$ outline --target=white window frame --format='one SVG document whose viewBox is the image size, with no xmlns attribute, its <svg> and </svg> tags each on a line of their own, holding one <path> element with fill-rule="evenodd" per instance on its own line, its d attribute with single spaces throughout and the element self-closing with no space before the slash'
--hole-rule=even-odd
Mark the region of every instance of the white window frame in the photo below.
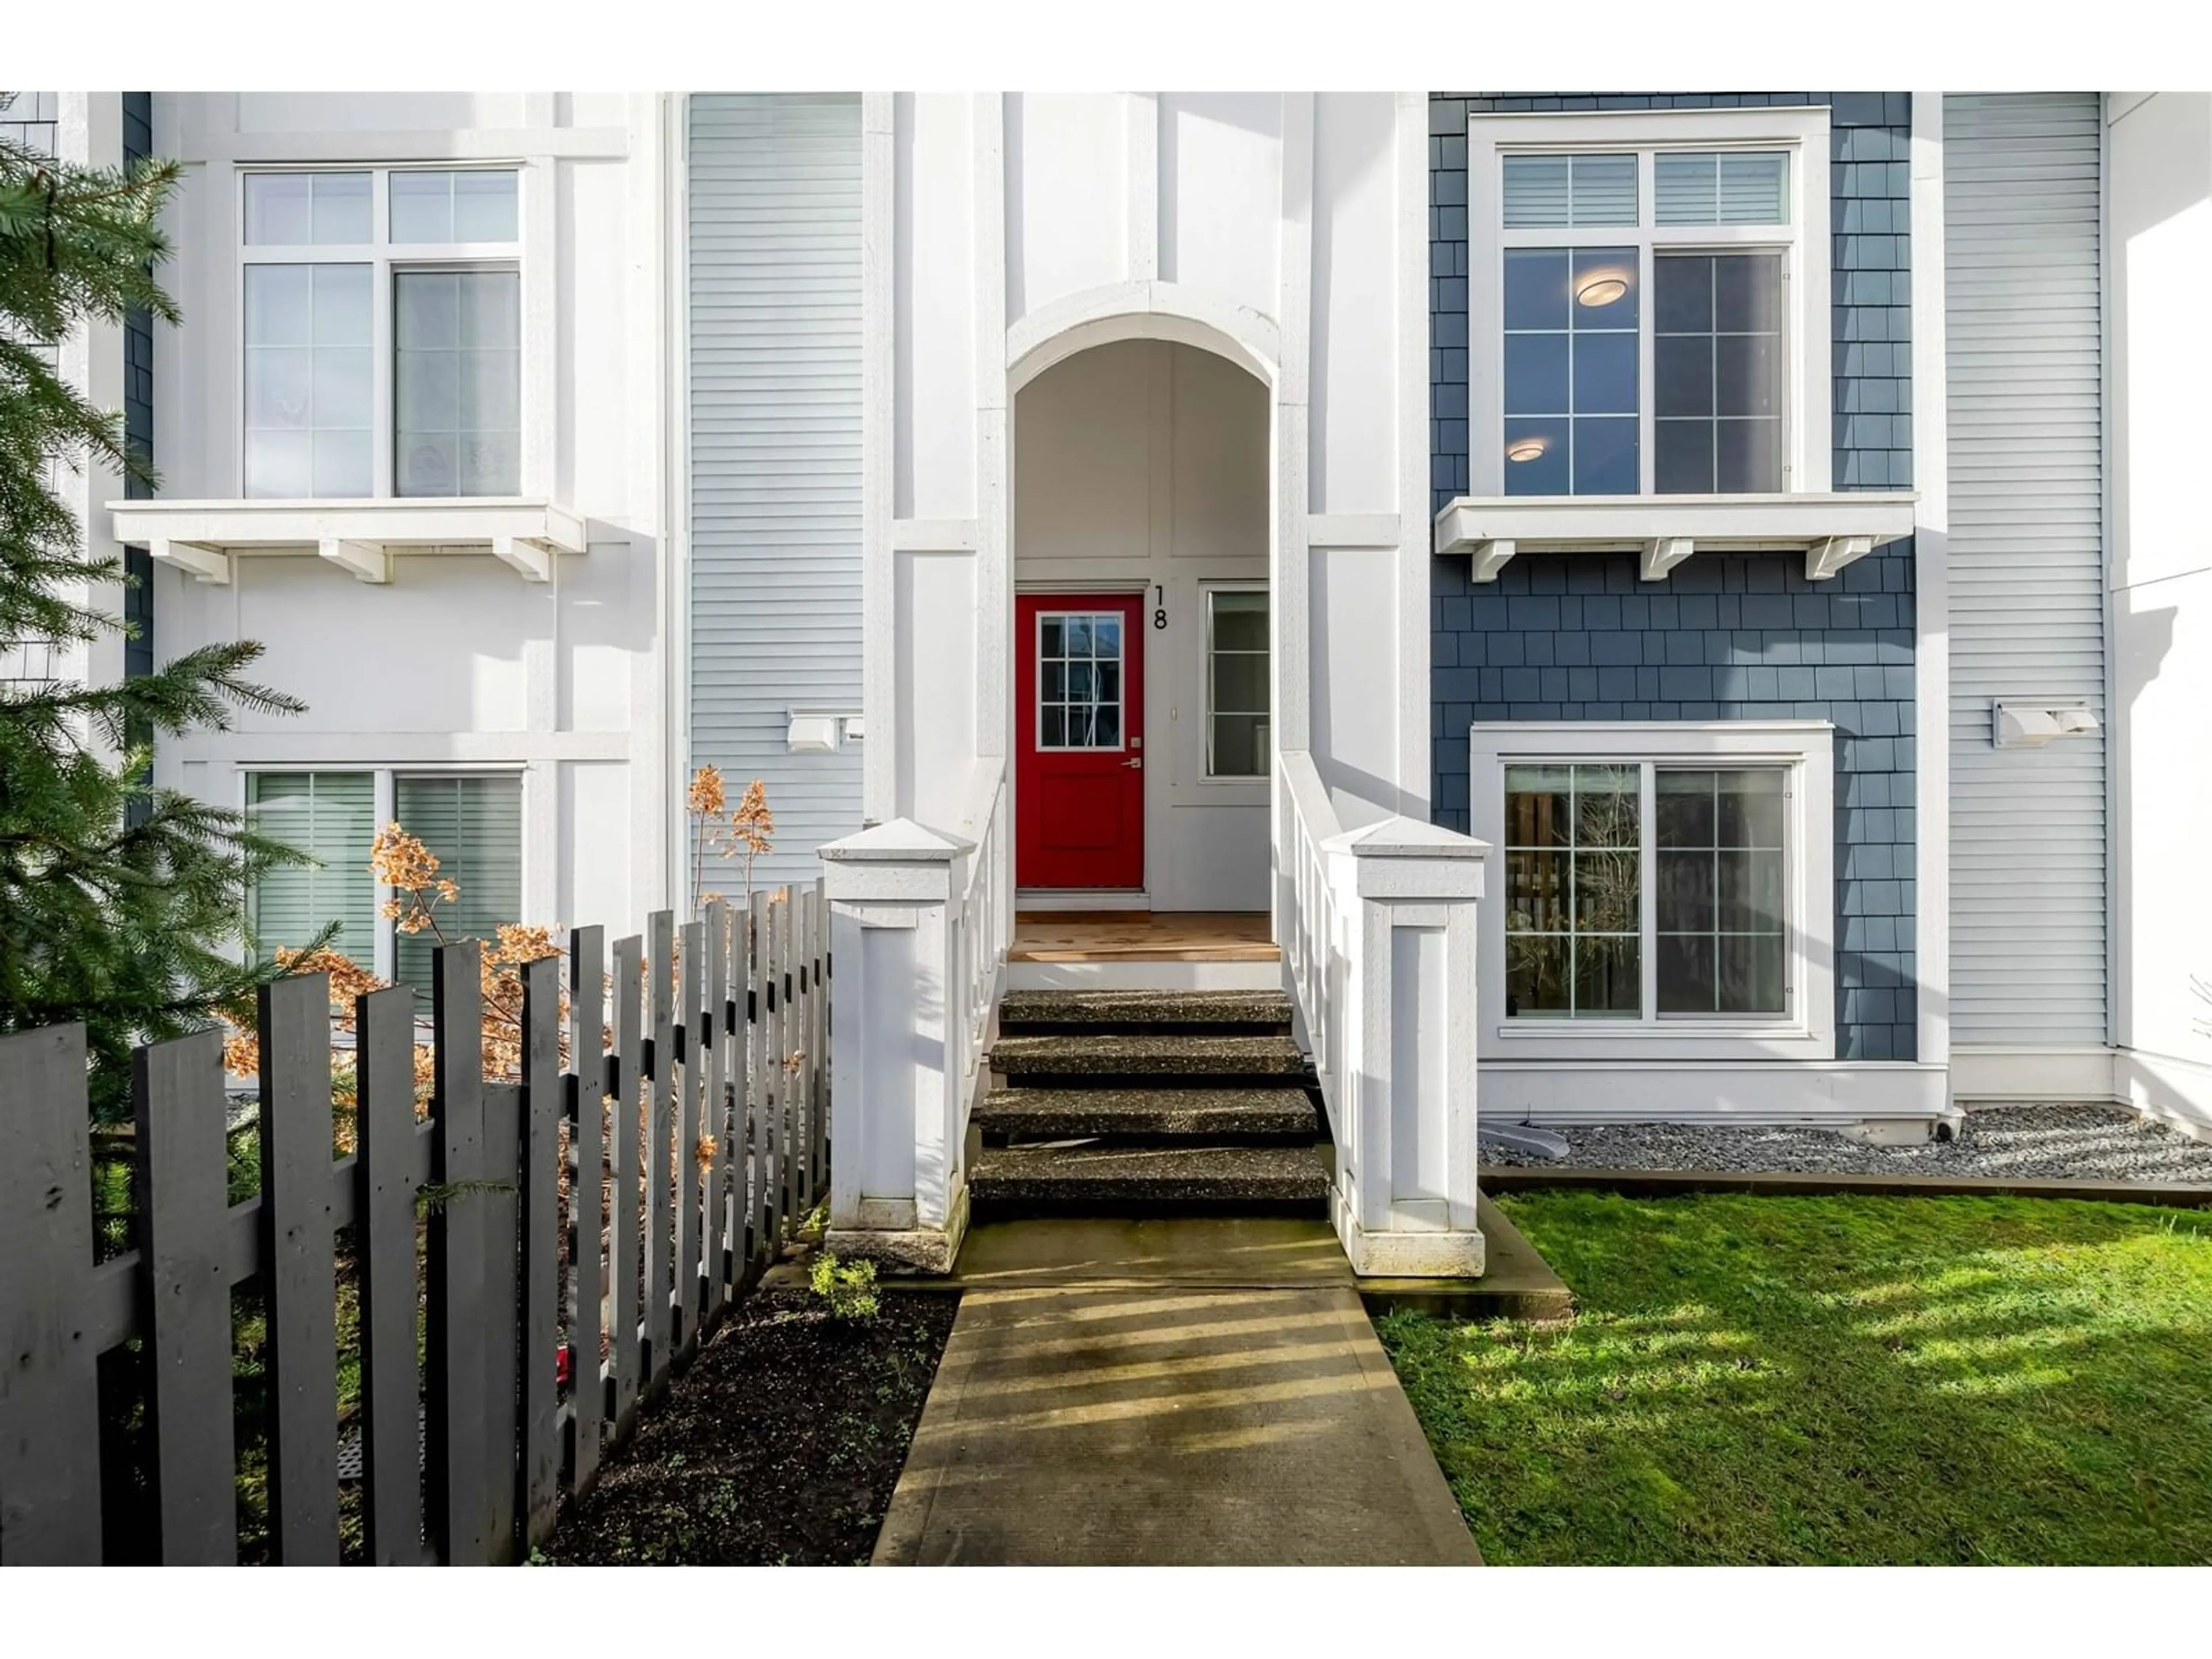
<svg viewBox="0 0 2212 1659">
<path fill-rule="evenodd" d="M 1469 495 L 1504 496 L 1503 255 L 1516 247 L 1634 246 L 1639 263 L 1639 493 L 1634 496 L 1515 497 L 1525 502 L 1641 500 L 1667 503 L 1747 498 L 1653 493 L 1656 461 L 1652 266 L 1656 252 L 1779 252 L 1784 258 L 1788 386 L 1784 414 L 1784 494 L 1826 493 L 1832 482 L 1829 120 L 1825 106 L 1759 109 L 1593 112 L 1568 115 L 1479 114 L 1469 117 L 1468 167 Z M 1506 155 L 1638 152 L 1638 226 L 1504 229 L 1500 160 Z M 1653 159 L 1660 151 L 1784 150 L 1790 156 L 1790 222 L 1784 226 L 1656 225 Z"/>
<path fill-rule="evenodd" d="M 1471 727 L 1470 819 L 1474 836 L 1501 850 L 1504 844 L 1504 775 L 1507 765 L 1617 763 L 1711 769 L 1771 766 L 1785 769 L 1786 1012 L 1778 1017 L 1703 1017 L 1656 1013 L 1656 852 L 1648 793 L 1642 818 L 1641 924 L 1644 1017 L 1582 1021 L 1513 1019 L 1505 1015 L 1505 908 L 1501 863 L 1482 908 L 1478 956 L 1478 1008 L 1485 1059 L 1832 1060 L 1835 1054 L 1833 726 L 1820 720 L 1726 722 L 1478 722 Z"/>
<path fill-rule="evenodd" d="M 242 814 L 249 811 L 252 775 L 269 774 L 368 774 L 373 776 L 374 826 L 379 833 L 396 817 L 396 783 L 398 777 L 515 777 L 521 780 L 523 824 L 520 848 L 521 891 L 526 896 L 532 877 L 530 820 L 532 803 L 529 767 L 525 763 L 378 763 L 337 760 L 330 761 L 240 763 L 235 771 L 235 805 Z M 387 884 L 373 883 L 373 902 L 378 914 L 369 971 L 383 981 L 392 981 L 396 971 L 397 944 L 396 924 L 383 919 L 380 909 L 394 895 Z"/>
<path fill-rule="evenodd" d="M 532 264 L 525 252 L 532 240 L 531 167 L 520 158 L 497 161 L 442 160 L 398 166 L 361 162 L 240 167 L 234 175 L 237 269 L 234 287 L 235 351 L 231 367 L 235 451 L 234 495 L 246 499 L 246 268 L 254 264 L 367 264 L 371 268 L 372 440 L 371 495 L 366 498 L 301 498 L 320 502 L 354 500 L 477 503 L 523 499 L 534 494 L 533 442 L 542 424 L 552 419 L 549 384 L 534 365 L 544 355 L 533 308 Z M 402 270 L 515 270 L 520 276 L 518 397 L 520 418 L 519 489 L 516 496 L 400 496 L 397 491 L 395 275 Z M 393 173 L 514 172 L 517 185 L 517 228 L 513 242 L 407 244 L 390 240 L 390 179 Z M 362 173 L 370 175 L 371 241 L 364 244 L 253 245 L 246 240 L 247 179 L 253 175 Z"/>
<path fill-rule="evenodd" d="M 1198 607 L 1200 623 L 1199 705 L 1202 712 L 1197 769 L 1199 783 L 1210 789 L 1265 784 L 1270 773 L 1217 774 L 1212 769 L 1212 724 L 1214 714 L 1212 670 L 1213 653 L 1213 599 L 1221 593 L 1258 593 L 1268 600 L 1269 643 L 1266 655 L 1272 659 L 1273 652 L 1274 599 L 1267 582 L 1254 580 L 1201 580 L 1198 585 Z M 1273 698 L 1268 708 L 1261 711 L 1269 722 L 1269 754 L 1274 750 Z M 1272 689 L 1274 676 L 1271 666 L 1267 683 Z"/>
</svg>

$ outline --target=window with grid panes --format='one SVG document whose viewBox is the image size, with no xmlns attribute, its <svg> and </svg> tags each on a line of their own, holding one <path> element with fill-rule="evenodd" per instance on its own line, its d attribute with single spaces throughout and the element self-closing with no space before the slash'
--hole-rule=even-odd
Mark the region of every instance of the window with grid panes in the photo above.
<svg viewBox="0 0 2212 1659">
<path fill-rule="evenodd" d="M 308 499 L 517 495 L 521 459 L 520 173 L 513 168 L 380 168 L 248 172 L 242 176 L 243 492 L 248 497 Z"/>
<path fill-rule="evenodd" d="M 1039 612 L 1037 747 L 1043 750 L 1117 750 L 1123 746 L 1123 617 L 1119 612 Z"/>
<path fill-rule="evenodd" d="M 1211 589 L 1207 591 L 1207 776 L 1219 778 L 1258 777 L 1268 775 L 1268 598 L 1265 591 Z"/>
<path fill-rule="evenodd" d="M 1502 493 L 1525 496 L 1771 493 L 1789 489 L 1789 280 L 1800 250 L 1789 151 L 1778 149 L 1622 149 L 1601 151 L 1498 154 L 1498 222 L 1477 235 L 1493 257 L 1502 330 L 1492 395 L 1499 398 Z"/>
<path fill-rule="evenodd" d="M 1506 1013 L 1510 1018 L 1586 1020 L 1683 1017 L 1777 1018 L 1789 1012 L 1785 769 L 1778 767 L 1699 768 L 1634 763 L 1509 764 L 1504 769 Z"/>
</svg>

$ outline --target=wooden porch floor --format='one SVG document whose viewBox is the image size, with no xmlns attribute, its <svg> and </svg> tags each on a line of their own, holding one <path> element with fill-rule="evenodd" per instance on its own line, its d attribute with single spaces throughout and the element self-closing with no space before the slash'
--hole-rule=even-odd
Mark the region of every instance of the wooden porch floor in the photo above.
<svg viewBox="0 0 2212 1659">
<path fill-rule="evenodd" d="M 1105 962 L 1273 962 L 1279 959 L 1279 951 L 1271 939 L 1267 913 L 1187 912 L 1023 912 L 1018 913 L 1009 959 L 1016 961 L 1060 963 Z"/>
</svg>

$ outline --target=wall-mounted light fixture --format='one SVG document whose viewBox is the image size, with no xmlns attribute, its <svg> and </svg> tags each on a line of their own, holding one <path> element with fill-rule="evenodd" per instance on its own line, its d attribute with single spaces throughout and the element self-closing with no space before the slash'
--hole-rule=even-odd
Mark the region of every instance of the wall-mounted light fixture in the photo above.
<svg viewBox="0 0 2212 1659">
<path fill-rule="evenodd" d="M 2078 704 L 2002 702 L 1993 703 L 1994 743 L 1996 747 L 2039 747 L 2061 738 L 2098 731 L 2100 723 L 2090 708 Z"/>
<path fill-rule="evenodd" d="M 830 752 L 837 750 L 843 743 L 861 741 L 864 732 L 862 715 L 857 711 L 789 708 L 787 742 L 790 752 Z"/>
</svg>

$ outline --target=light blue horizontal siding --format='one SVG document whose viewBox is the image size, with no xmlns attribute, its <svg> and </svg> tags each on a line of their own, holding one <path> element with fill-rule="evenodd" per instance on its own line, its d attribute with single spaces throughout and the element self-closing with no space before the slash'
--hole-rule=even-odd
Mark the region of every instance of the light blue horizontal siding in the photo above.
<svg viewBox="0 0 2212 1659">
<path fill-rule="evenodd" d="M 1997 699 L 2045 700 L 2086 706 L 2106 720 L 2102 452 L 2100 97 L 2092 92 L 1946 96 L 1944 120 L 1949 497 L 1954 1039 L 1959 1042 L 2029 1046 L 2103 1043 L 2106 1039 L 2106 759 L 2103 730 L 2033 748 L 1995 748 L 1990 706 Z"/>
<path fill-rule="evenodd" d="M 819 868 L 814 849 L 860 825 L 860 754 L 856 745 L 827 754 L 791 754 L 787 746 L 787 711 L 793 707 L 860 708 L 860 127 L 858 94 L 695 94 L 690 99 L 690 739 L 692 764 L 712 763 L 724 772 L 732 805 L 747 780 L 762 779 L 776 819 L 774 852 L 755 865 L 756 882 L 810 878 Z M 728 866 L 708 876 L 709 889 L 735 893 L 742 879 Z"/>
</svg>

